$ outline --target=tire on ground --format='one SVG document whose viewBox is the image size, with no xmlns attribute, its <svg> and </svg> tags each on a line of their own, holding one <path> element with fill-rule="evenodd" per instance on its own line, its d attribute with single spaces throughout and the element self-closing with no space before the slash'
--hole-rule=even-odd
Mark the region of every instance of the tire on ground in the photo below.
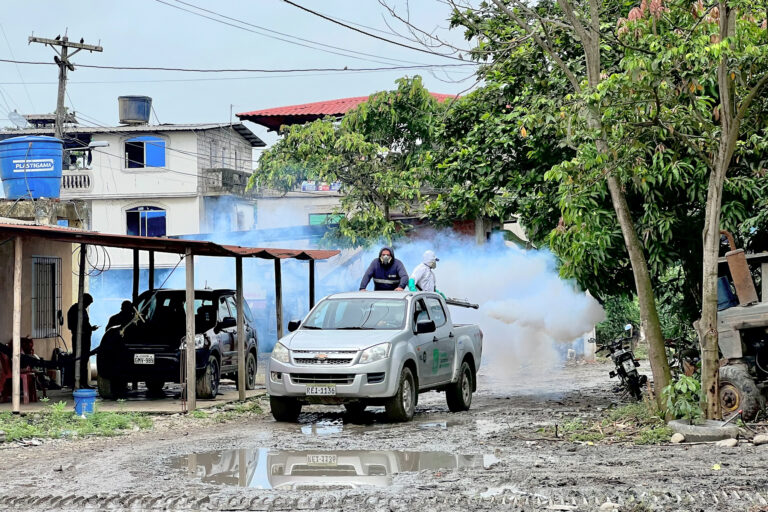
<svg viewBox="0 0 768 512">
<path fill-rule="evenodd" d="M 722 415 L 725 418 L 739 410 L 743 410 L 743 417 L 745 421 L 752 420 L 763 406 L 764 401 L 760 391 L 744 365 L 727 365 L 720 368 L 719 373 L 720 384 L 719 395 Z"/>
<path fill-rule="evenodd" d="M 385 404 L 385 408 L 387 416 L 391 421 L 398 422 L 410 421 L 414 415 L 417 393 L 415 382 L 412 372 L 408 367 L 404 367 L 401 372 L 396 392 L 394 396 L 388 399 Z"/>
<path fill-rule="evenodd" d="M 206 365 L 205 370 L 202 375 L 198 376 L 196 379 L 196 393 L 197 397 L 210 399 L 215 397 L 218 392 L 220 377 L 218 360 L 215 355 L 211 354 Z"/>
<path fill-rule="evenodd" d="M 126 382 L 116 379 L 109 379 L 99 375 L 97 378 L 97 383 L 99 395 L 105 399 L 116 399 L 122 396 L 126 393 Z"/>
<path fill-rule="evenodd" d="M 271 413 L 276 421 L 285 422 L 296 422 L 301 411 L 302 405 L 297 399 L 289 397 L 282 397 L 270 396 L 270 401 Z"/>
<path fill-rule="evenodd" d="M 466 360 L 462 362 L 457 382 L 450 384 L 446 391 L 446 399 L 450 412 L 459 412 L 469 410 L 472 402 L 473 374 L 469 364 Z"/>
</svg>

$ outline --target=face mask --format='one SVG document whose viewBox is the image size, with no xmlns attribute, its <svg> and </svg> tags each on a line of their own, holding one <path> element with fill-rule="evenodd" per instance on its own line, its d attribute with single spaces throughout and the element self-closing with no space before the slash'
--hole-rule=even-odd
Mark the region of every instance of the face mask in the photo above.
<svg viewBox="0 0 768 512">
<path fill-rule="evenodd" d="M 392 260 L 391 256 L 387 255 L 384 255 L 380 257 L 380 260 L 382 264 L 386 265 L 390 264 Z"/>
<path fill-rule="evenodd" d="M 431 269 L 435 269 L 437 265 L 437 262 L 435 261 L 433 261 L 427 264 Z"/>
</svg>

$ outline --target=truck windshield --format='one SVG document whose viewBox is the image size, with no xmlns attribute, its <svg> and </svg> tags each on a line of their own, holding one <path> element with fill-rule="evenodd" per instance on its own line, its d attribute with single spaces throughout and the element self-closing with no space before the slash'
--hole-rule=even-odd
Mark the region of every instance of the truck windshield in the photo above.
<svg viewBox="0 0 768 512">
<path fill-rule="evenodd" d="M 404 325 L 406 306 L 406 300 L 390 299 L 373 299 L 360 298 L 358 299 L 329 299 L 322 302 L 303 324 L 303 329 L 320 329 L 327 330 L 356 329 L 391 330 L 402 329 Z"/>
</svg>

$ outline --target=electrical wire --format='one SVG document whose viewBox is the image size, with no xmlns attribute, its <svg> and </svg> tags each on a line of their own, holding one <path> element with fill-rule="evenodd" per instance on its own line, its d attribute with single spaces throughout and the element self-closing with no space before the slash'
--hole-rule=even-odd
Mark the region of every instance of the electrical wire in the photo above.
<svg viewBox="0 0 768 512">
<path fill-rule="evenodd" d="M 286 3 L 310 14 L 364 35 L 398 46 L 421 52 L 438 56 L 449 59 L 463 61 L 462 59 L 423 48 L 416 47 L 367 32 L 363 30 L 350 25 L 339 20 L 323 14 L 291 1 L 292 0 L 282 0 Z"/>
<path fill-rule="evenodd" d="M 454 60 L 464 61 L 460 64 L 429 64 L 404 66 L 350 68 L 346 66 L 342 68 L 293 68 L 277 69 L 255 68 L 226 68 L 216 69 L 140 66 L 115 66 L 84 64 L 77 64 L 82 68 L 100 69 L 126 71 L 165 71 L 180 72 L 213 73 L 229 72 L 236 73 L 295 73 L 318 72 L 352 72 L 375 71 L 404 70 L 477 66 L 477 63 L 468 62 L 455 58 Z M 1 62 L 29 65 L 37 65 L 56 66 L 56 62 L 34 61 L 25 61 L 13 59 L 0 59 Z M 452 57 L 442 55 L 448 58 Z"/>
<path fill-rule="evenodd" d="M 25 92 L 32 108 L 36 110 L 34 103 L 30 94 L 27 86 L 25 82 L 22 74 L 17 63 L 16 65 L 16 69 L 22 84 L 24 86 Z M 0 24 L 0 32 L 1 32 L 8 48 L 10 56 L 15 59 L 12 48 L 7 37 L 6 33 L 2 24 Z"/>
<path fill-rule="evenodd" d="M 288 34 L 250 23 L 237 18 L 233 18 L 211 10 L 180 0 L 175 0 L 176 2 L 216 16 L 274 34 L 291 38 L 308 43 L 304 44 L 279 37 L 252 30 L 198 13 L 169 3 L 163 0 L 155 0 L 156 2 L 220 23 L 253 33 L 292 44 L 324 52 L 343 56 L 365 61 L 387 64 L 395 62 L 414 64 L 421 64 L 416 62 L 390 58 L 331 45 L 311 40 Z M 325 50 L 308 45 L 310 44 L 317 45 L 341 51 L 346 53 Z M 354 54 L 364 56 L 362 57 L 355 57 L 348 54 Z M 367 59 L 363 57 L 372 57 L 372 59 Z"/>
</svg>

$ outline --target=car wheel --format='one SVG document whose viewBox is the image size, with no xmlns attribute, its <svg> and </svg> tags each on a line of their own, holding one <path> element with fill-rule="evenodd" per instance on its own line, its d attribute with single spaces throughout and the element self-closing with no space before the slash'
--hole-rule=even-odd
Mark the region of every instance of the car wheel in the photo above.
<svg viewBox="0 0 768 512">
<path fill-rule="evenodd" d="M 387 400 L 385 404 L 386 413 L 389 419 L 396 422 L 410 421 L 414 415 L 417 393 L 412 372 L 409 368 L 404 367 L 401 373 L 398 386 L 395 395 Z"/>
<path fill-rule="evenodd" d="M 246 357 L 245 366 L 246 376 L 245 380 L 246 390 L 252 390 L 256 388 L 257 362 L 256 358 L 253 352 L 249 352 Z"/>
<path fill-rule="evenodd" d="M 473 379 L 472 371 L 467 361 L 464 361 L 461 366 L 458 381 L 450 385 L 446 390 L 446 401 L 451 412 L 457 412 L 466 411 L 470 409 L 472 399 Z"/>
<path fill-rule="evenodd" d="M 163 390 L 165 382 L 161 380 L 153 379 L 154 380 L 149 380 L 145 382 L 147 390 L 150 395 L 164 395 Z"/>
<path fill-rule="evenodd" d="M 276 421 L 285 422 L 296 422 L 301 411 L 302 406 L 297 399 L 288 397 L 280 397 L 270 396 L 270 401 L 271 413 Z"/>
<path fill-rule="evenodd" d="M 719 373 L 720 386 L 719 391 L 722 416 L 727 417 L 739 410 L 743 410 L 743 419 L 750 422 L 762 407 L 763 400 L 759 389 L 745 367 L 737 365 L 727 365 L 720 368 Z"/>
<path fill-rule="evenodd" d="M 97 381 L 98 391 L 100 396 L 105 399 L 116 399 L 124 396 L 127 390 L 126 387 L 126 383 L 117 379 L 109 379 L 98 375 Z"/>
<path fill-rule="evenodd" d="M 215 355 L 210 355 L 203 374 L 196 379 L 196 393 L 199 398 L 215 398 L 218 392 L 220 377 L 218 360 Z"/>
</svg>

